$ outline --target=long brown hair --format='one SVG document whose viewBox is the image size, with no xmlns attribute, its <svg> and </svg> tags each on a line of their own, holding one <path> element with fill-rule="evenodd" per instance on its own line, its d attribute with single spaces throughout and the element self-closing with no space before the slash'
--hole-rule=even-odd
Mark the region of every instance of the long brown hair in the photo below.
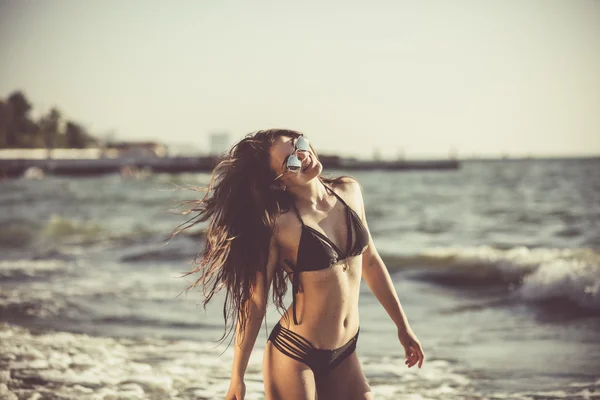
<svg viewBox="0 0 600 400">
<path fill-rule="evenodd" d="M 225 287 L 226 294 L 223 310 L 226 329 L 219 341 L 224 340 L 234 329 L 236 320 L 244 330 L 250 310 L 250 298 L 256 283 L 257 272 L 261 271 L 266 280 L 266 266 L 269 255 L 269 246 L 276 218 L 283 211 L 289 210 L 292 200 L 289 194 L 272 185 L 276 174 L 270 167 L 270 149 L 276 138 L 281 136 L 296 137 L 301 133 L 292 130 L 270 129 L 249 134 L 235 145 L 220 161 L 215 168 L 205 195 L 201 200 L 189 202 L 193 206 L 187 211 L 198 213 L 175 230 L 172 236 L 201 222 L 210 221 L 205 234 L 205 248 L 194 259 L 195 268 L 182 276 L 200 273 L 200 277 L 185 290 L 187 291 L 201 284 L 204 296 L 203 305 L 205 309 L 215 293 Z M 278 309 L 284 310 L 283 300 L 287 290 L 284 268 L 276 268 L 273 284 L 272 300 Z M 326 183 L 334 180 L 318 177 Z"/>
</svg>

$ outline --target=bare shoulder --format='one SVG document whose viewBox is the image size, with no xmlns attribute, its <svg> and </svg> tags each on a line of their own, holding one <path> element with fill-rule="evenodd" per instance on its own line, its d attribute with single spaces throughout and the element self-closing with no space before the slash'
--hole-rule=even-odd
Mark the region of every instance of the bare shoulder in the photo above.
<svg viewBox="0 0 600 400">
<path fill-rule="evenodd" d="M 291 210 L 286 210 L 278 214 L 275 219 L 275 224 L 276 230 L 280 231 L 284 231 L 295 225 L 297 218 L 296 214 Z"/>
<path fill-rule="evenodd" d="M 355 210 L 362 210 L 364 205 L 363 206 L 363 201 L 362 188 L 359 182 L 355 178 L 347 176 L 343 176 L 337 180 L 333 185 L 333 189 Z"/>
<path fill-rule="evenodd" d="M 293 210 L 283 211 L 275 217 L 273 233 L 278 246 L 285 248 L 296 239 L 294 235 L 299 230 L 301 226 L 297 216 Z"/>
<path fill-rule="evenodd" d="M 362 188 L 359 182 L 355 178 L 348 176 L 344 176 L 337 179 L 333 186 L 336 192 L 341 193 L 351 198 L 359 198 L 362 202 Z"/>
</svg>

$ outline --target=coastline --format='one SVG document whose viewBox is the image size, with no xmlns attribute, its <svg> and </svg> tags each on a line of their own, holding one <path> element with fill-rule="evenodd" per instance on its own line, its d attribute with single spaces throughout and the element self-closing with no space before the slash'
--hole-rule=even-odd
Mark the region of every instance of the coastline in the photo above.
<svg viewBox="0 0 600 400">
<path fill-rule="evenodd" d="M 0 177 L 20 177 L 32 168 L 38 169 L 42 174 L 72 176 L 86 176 L 121 173 L 125 170 L 134 171 L 143 171 L 159 173 L 211 172 L 218 163 L 219 158 L 215 156 L 202 156 L 168 157 L 128 157 L 106 158 L 78 158 L 60 159 L 46 158 L 42 159 L 28 158 L 0 158 Z M 456 170 L 460 168 L 460 162 L 456 160 L 420 160 L 408 161 L 404 160 L 392 161 L 369 161 L 333 156 L 321 156 L 321 160 L 325 168 L 329 169 L 406 171 L 411 170 Z"/>
</svg>

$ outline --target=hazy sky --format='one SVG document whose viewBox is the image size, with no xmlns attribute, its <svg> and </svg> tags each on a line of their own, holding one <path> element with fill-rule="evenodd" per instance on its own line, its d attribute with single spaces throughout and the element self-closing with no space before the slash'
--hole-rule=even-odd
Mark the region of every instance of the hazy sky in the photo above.
<svg viewBox="0 0 600 400">
<path fill-rule="evenodd" d="M 255 129 L 285 127 L 304 131 L 319 151 L 368 156 L 378 147 L 385 156 L 394 157 L 402 147 L 407 156 L 447 156 L 452 147 L 462 156 L 512 154 L 519 155 L 600 154 L 600 0 L 537 0 L 291 1 L 78 1 L 0 1 L 0 98 L 21 88 L 34 104 L 36 116 L 54 106 L 101 137 L 111 130 L 121 139 L 149 139 L 207 148 L 209 132 L 230 131 L 234 140 Z"/>
</svg>

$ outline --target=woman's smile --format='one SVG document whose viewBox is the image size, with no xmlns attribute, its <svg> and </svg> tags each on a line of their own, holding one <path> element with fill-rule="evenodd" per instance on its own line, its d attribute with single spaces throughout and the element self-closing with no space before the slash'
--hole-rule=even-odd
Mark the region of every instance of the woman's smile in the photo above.
<svg viewBox="0 0 600 400">
<path fill-rule="evenodd" d="M 304 164 L 305 164 L 302 169 L 302 172 L 304 172 L 310 168 L 314 165 L 314 161 L 313 157 L 309 154 L 307 154 L 306 159 L 308 159 L 308 161 L 305 161 Z"/>
</svg>

